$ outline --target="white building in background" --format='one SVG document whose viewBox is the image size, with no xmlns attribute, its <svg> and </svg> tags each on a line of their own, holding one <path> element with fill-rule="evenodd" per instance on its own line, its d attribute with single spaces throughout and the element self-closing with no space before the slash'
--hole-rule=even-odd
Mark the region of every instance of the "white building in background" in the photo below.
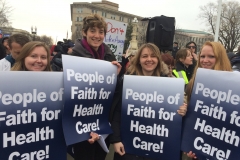
<svg viewBox="0 0 240 160">
<path fill-rule="evenodd" d="M 178 29 L 175 31 L 174 42 L 178 42 L 178 44 L 180 48 L 184 48 L 188 42 L 193 41 L 197 44 L 198 53 L 200 50 L 200 49 L 205 42 L 208 41 L 212 41 L 214 40 L 214 36 L 212 34 L 202 31 L 192 30 L 182 29 Z"/>
</svg>

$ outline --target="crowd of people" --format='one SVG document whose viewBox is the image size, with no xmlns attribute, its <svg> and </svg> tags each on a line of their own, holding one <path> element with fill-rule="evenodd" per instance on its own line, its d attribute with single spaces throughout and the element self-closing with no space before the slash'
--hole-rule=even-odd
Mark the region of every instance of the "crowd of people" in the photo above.
<svg viewBox="0 0 240 160">
<path fill-rule="evenodd" d="M 60 42 L 50 48 L 41 42 L 31 41 L 26 35 L 16 34 L 3 38 L 0 50 L 0 71 L 62 71 L 61 54 L 68 54 L 72 56 L 84 57 L 108 61 L 117 66 L 119 75 L 113 102 L 117 102 L 109 115 L 109 119 L 114 134 L 109 135 L 105 140 L 106 145 L 113 144 L 115 152 L 114 160 L 146 160 L 150 159 L 136 155 L 132 155 L 125 152 L 123 142 L 122 144 L 120 127 L 121 121 L 121 117 L 123 77 L 125 75 L 150 76 L 176 78 L 183 78 L 185 82 L 186 99 L 186 103 L 182 104 L 176 112 L 183 117 L 187 112 L 187 105 L 190 100 L 197 69 L 202 68 L 214 70 L 229 71 L 240 71 L 240 46 L 237 54 L 231 53 L 227 54 L 222 44 L 218 42 L 205 42 L 198 54 L 196 42 L 188 42 L 184 48 L 179 49 L 176 41 L 174 43 L 172 55 L 161 53 L 158 47 L 151 43 L 144 44 L 136 51 L 129 51 L 128 57 L 123 57 L 122 63 L 117 62 L 114 55 L 108 46 L 103 42 L 107 31 L 107 25 L 104 19 L 96 14 L 87 16 L 83 20 L 83 26 L 82 30 L 83 38 L 76 40 L 75 45 L 72 41 Z M 100 138 L 98 134 L 91 132 L 90 139 L 73 145 L 74 160 L 104 160 L 106 156 L 106 152 L 101 147 L 98 143 L 93 143 Z M 196 159 L 198 157 L 194 153 L 190 152 L 186 154 L 188 157 Z"/>
</svg>

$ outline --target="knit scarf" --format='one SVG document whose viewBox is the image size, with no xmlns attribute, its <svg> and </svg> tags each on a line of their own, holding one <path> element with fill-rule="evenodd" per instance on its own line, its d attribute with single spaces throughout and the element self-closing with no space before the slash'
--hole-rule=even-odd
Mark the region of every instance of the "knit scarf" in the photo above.
<svg viewBox="0 0 240 160">
<path fill-rule="evenodd" d="M 95 59 L 99 59 L 103 60 L 104 56 L 104 45 L 102 44 L 99 46 L 98 51 L 96 51 L 90 47 L 90 46 L 85 38 L 83 38 L 81 42 L 83 46 L 86 50 L 90 52 Z"/>
<path fill-rule="evenodd" d="M 12 55 L 9 55 L 4 58 L 11 63 L 11 66 L 12 68 L 15 62 L 15 59 L 12 58 Z"/>
</svg>

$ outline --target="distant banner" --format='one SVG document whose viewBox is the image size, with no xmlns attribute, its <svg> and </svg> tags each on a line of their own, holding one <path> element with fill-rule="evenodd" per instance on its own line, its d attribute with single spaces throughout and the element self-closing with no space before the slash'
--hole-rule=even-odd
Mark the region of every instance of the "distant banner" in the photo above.
<svg viewBox="0 0 240 160">
<path fill-rule="evenodd" d="M 182 117 L 176 112 L 182 104 L 183 106 L 184 87 L 184 83 L 183 79 L 171 78 L 166 78 L 143 76 L 130 76 L 124 76 L 122 106 L 121 135 L 125 150 L 128 153 L 148 157 L 166 160 L 175 160 L 180 159 L 180 149 L 181 135 Z"/>
<path fill-rule="evenodd" d="M 99 60 L 87 58 L 71 56 L 63 55 L 62 57 L 63 61 L 64 79 L 64 91 L 65 101 L 63 119 L 63 129 L 65 138 L 67 145 L 69 145 L 80 142 L 86 140 L 90 138 L 90 132 L 95 132 L 99 134 L 108 134 L 112 132 L 108 121 L 111 104 L 113 96 L 115 89 L 117 77 L 117 67 L 110 63 L 110 62 Z"/>
<path fill-rule="evenodd" d="M 193 89 L 192 91 L 190 105 L 189 104 L 187 115 L 185 119 L 184 126 L 182 144 L 182 150 L 187 152 L 192 150 L 200 160 L 235 160 L 239 159 L 240 155 L 239 149 L 240 133 L 240 89 L 239 81 L 240 79 L 240 74 L 236 72 L 217 71 L 205 69 L 198 69 Z"/>
<path fill-rule="evenodd" d="M 1 136 L 0 141 L 0 160 L 30 160 L 37 159 L 42 160 L 49 159 L 66 160 L 66 145 L 64 139 L 62 128 L 62 119 L 63 97 L 63 73 L 39 72 L 29 72 L 12 71 L 10 72 L 0 72 L 0 126 L 0 132 Z"/>
<path fill-rule="evenodd" d="M 116 57 L 117 61 L 121 61 L 122 60 L 122 56 L 124 47 L 125 38 L 127 26 L 127 23 L 117 21 L 109 19 L 106 19 L 107 25 L 107 32 L 105 37 L 104 42 L 105 43 L 109 46 L 112 52 Z"/>
</svg>

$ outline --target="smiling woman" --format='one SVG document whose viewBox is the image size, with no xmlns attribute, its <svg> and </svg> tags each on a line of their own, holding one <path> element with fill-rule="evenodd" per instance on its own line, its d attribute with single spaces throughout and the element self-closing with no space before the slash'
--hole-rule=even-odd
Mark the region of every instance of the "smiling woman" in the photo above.
<svg viewBox="0 0 240 160">
<path fill-rule="evenodd" d="M 10 69 L 13 71 L 51 71 L 50 66 L 50 53 L 48 48 L 44 43 L 36 41 L 32 41 L 34 42 L 30 42 L 24 45 L 19 55 L 16 60 L 16 62 L 12 68 Z"/>
<path fill-rule="evenodd" d="M 102 60 L 108 61 L 112 62 L 112 64 L 117 66 L 118 70 L 118 74 L 119 73 L 121 69 L 121 65 L 117 62 L 114 55 L 108 46 L 103 41 L 107 31 L 107 24 L 103 18 L 97 14 L 87 15 L 83 20 L 83 26 L 82 31 L 83 39 L 78 39 L 75 41 L 75 45 L 73 48 L 72 56 L 75 56 L 84 57 Z M 74 155 L 74 159 L 77 160 L 88 160 L 92 159 L 97 160 L 101 160 L 105 159 L 106 154 L 98 143 L 94 141 L 99 140 L 99 137 L 97 133 L 91 132 L 89 140 L 77 143 L 73 145 Z M 109 138 L 105 138 L 105 142 L 109 147 Z M 93 63 L 93 67 L 101 67 L 99 66 L 94 66 L 94 64 Z"/>
</svg>

